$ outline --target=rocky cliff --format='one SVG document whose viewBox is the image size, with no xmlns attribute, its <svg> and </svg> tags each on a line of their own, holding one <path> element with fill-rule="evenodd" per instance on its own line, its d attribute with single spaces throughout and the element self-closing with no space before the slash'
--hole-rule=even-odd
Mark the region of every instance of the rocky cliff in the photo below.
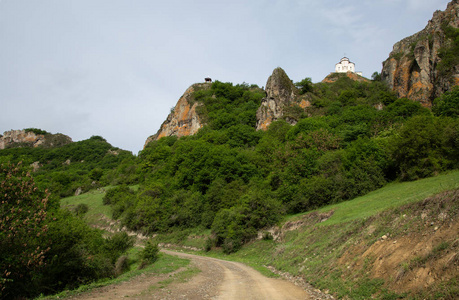
<svg viewBox="0 0 459 300">
<path fill-rule="evenodd" d="M 23 129 L 25 130 L 13 130 L 4 132 L 2 137 L 0 135 L 0 150 L 2 149 L 20 147 L 55 147 L 64 145 L 72 142 L 71 138 L 65 135 L 61 134 L 52 134 L 39 130 L 40 133 L 38 133 L 33 130 Z"/>
<path fill-rule="evenodd" d="M 257 130 L 261 129 L 265 131 L 273 121 L 283 118 L 291 124 L 296 124 L 297 120 L 294 115 L 295 113 L 295 107 L 303 110 L 310 105 L 307 95 L 300 95 L 298 90 L 283 69 L 279 68 L 276 68 L 268 79 L 266 86 L 266 97 L 262 99 L 261 105 L 257 111 Z"/>
<path fill-rule="evenodd" d="M 331 73 L 322 80 L 323 83 L 333 83 L 343 76 L 345 76 L 351 79 L 352 80 L 360 82 L 370 82 L 370 80 L 353 72 L 348 71 L 347 73 Z"/>
<path fill-rule="evenodd" d="M 195 84 L 188 88 L 178 101 L 175 107 L 171 111 L 166 120 L 162 124 L 157 133 L 147 138 L 144 147 L 152 141 L 168 136 L 176 136 L 178 137 L 192 135 L 196 133 L 203 125 L 203 123 L 196 112 L 196 109 L 201 103 L 193 101 L 193 93 L 197 90 L 210 88 L 211 84 L 207 83 L 202 83 L 198 84 Z"/>
<path fill-rule="evenodd" d="M 381 75 L 383 81 L 387 82 L 390 87 L 397 93 L 398 97 L 406 97 L 412 100 L 420 102 L 424 107 L 431 107 L 432 101 L 446 91 L 450 90 L 454 86 L 459 84 L 459 75 L 458 46 L 459 8 L 458 0 L 453 0 L 448 5 L 446 11 L 436 11 L 431 19 L 423 30 L 398 42 L 394 45 L 389 57 L 383 64 Z"/>
</svg>

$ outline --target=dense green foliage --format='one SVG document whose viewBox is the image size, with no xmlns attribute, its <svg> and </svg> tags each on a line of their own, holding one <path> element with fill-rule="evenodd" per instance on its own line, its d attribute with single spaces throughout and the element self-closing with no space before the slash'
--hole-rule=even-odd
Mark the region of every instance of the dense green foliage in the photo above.
<svg viewBox="0 0 459 300">
<path fill-rule="evenodd" d="M 0 199 L 1 203 L 0 210 L 0 296 L 9 295 L 11 286 L 15 287 L 22 290 L 32 277 L 36 276 L 36 274 L 44 264 L 45 255 L 49 250 L 49 243 L 43 240 L 48 233 L 47 218 L 48 199 L 49 195 L 45 192 L 41 191 L 37 191 L 35 184 L 31 176 L 22 169 L 20 165 L 0 165 Z"/>
<path fill-rule="evenodd" d="M 205 104 L 198 108 L 198 113 L 203 120 L 207 123 L 207 130 L 220 131 L 218 136 L 209 136 L 208 139 L 216 139 L 215 142 L 219 144 L 225 144 L 229 143 L 234 146 L 240 146 L 247 142 L 252 143 L 250 134 L 255 126 L 256 122 L 256 111 L 260 104 L 262 98 L 265 94 L 264 91 L 254 86 L 250 87 L 246 84 L 243 84 L 234 86 L 230 83 L 224 83 L 217 81 L 212 84 L 210 89 L 197 91 L 194 96 L 194 100 Z M 233 135 L 236 135 L 237 139 L 233 139 Z"/>
<path fill-rule="evenodd" d="M 158 245 L 153 243 L 152 241 L 148 240 L 145 244 L 145 246 L 141 252 L 140 254 L 141 260 L 145 263 L 149 263 L 149 264 L 153 263 L 158 259 L 159 249 Z"/>
<path fill-rule="evenodd" d="M 109 238 L 104 238 L 101 231 L 89 227 L 81 218 L 77 217 L 67 210 L 60 210 L 58 202 L 49 198 L 49 194 L 37 187 L 32 176 L 21 165 L 7 164 L 1 166 L 0 173 L 0 199 L 2 204 L 0 208 L 0 298 L 5 299 L 27 297 L 32 297 L 41 293 L 46 294 L 53 293 L 66 288 L 74 288 L 82 284 L 102 278 L 115 276 L 115 262 L 125 251 L 133 245 L 133 240 L 124 233 L 118 233 Z"/>
<path fill-rule="evenodd" d="M 452 80 L 453 71 L 455 67 L 459 64 L 459 56 L 457 55 L 459 52 L 459 29 L 448 25 L 445 22 L 442 26 L 443 31 L 445 35 L 449 40 L 449 42 L 439 50 L 439 56 L 441 60 L 438 65 L 437 68 L 441 76 L 449 76 Z"/>
<path fill-rule="evenodd" d="M 434 114 L 438 116 L 451 117 L 455 118 L 459 117 L 459 86 L 456 86 L 453 90 L 445 93 L 439 98 L 435 99 L 434 104 L 432 110 Z"/>
<path fill-rule="evenodd" d="M 296 83 L 295 82 L 295 86 L 299 89 L 300 94 L 304 94 L 313 90 L 313 86 L 311 78 L 308 77 Z"/>
<path fill-rule="evenodd" d="M 380 82 L 356 82 L 339 75 L 336 82 L 310 85 L 305 92 L 313 104 L 294 127 L 282 120 L 272 123 L 266 132 L 255 130 L 255 114 L 263 94 L 258 88 L 217 82 L 209 89 L 200 90 L 194 94 L 194 100 L 203 103 L 199 113 L 208 123 L 196 135 L 181 138 L 167 137 L 151 143 L 140 153 L 139 171 L 142 183 L 137 193 L 123 185 L 107 193 L 105 203 L 112 205 L 114 217 L 130 228 L 148 233 L 181 230 L 197 227 L 210 228 L 214 236 L 207 246 L 221 246 L 227 253 L 235 251 L 244 243 L 254 237 L 259 229 L 276 224 L 285 213 L 295 213 L 353 198 L 376 189 L 393 180 L 412 180 L 433 175 L 448 169 L 456 168 L 458 161 L 458 119 L 433 116 L 431 112 L 415 102 L 405 99 L 398 99 Z M 382 105 L 383 109 L 375 109 L 376 105 Z"/>
<path fill-rule="evenodd" d="M 135 162 L 135 158 L 131 152 L 118 149 L 113 147 L 100 136 L 94 136 L 89 139 L 83 141 L 67 144 L 63 146 L 50 148 L 39 147 L 35 148 L 26 147 L 5 149 L 0 151 L 0 162 L 8 162 L 17 163 L 21 161 L 24 165 L 30 165 L 36 162 L 40 166 L 33 174 L 38 186 L 48 189 L 52 194 L 62 197 L 73 195 L 79 187 L 83 191 L 88 191 L 89 189 L 110 184 L 118 184 L 122 183 L 131 184 L 137 181 Z"/>
<path fill-rule="evenodd" d="M 50 133 L 46 131 L 41 129 L 35 128 L 27 128 L 23 130 L 26 132 L 32 132 L 38 135 L 45 135 Z"/>
</svg>

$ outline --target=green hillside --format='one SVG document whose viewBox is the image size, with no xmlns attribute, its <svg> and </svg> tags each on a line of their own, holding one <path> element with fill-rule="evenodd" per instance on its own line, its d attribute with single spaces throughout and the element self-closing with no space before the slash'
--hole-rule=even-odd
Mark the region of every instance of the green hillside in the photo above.
<svg viewBox="0 0 459 300">
<path fill-rule="evenodd" d="M 397 183 L 392 183 L 382 188 L 360 197 L 356 198 L 351 201 L 345 202 L 335 205 L 326 206 L 318 210 L 318 212 L 334 211 L 333 215 L 327 221 L 321 224 L 328 225 L 332 225 L 354 220 L 359 219 L 364 219 L 386 210 L 419 201 L 423 200 L 434 195 L 442 192 L 459 188 L 459 171 L 453 171 L 441 175 L 411 182 Z"/>
<path fill-rule="evenodd" d="M 457 231 L 459 224 L 459 170 L 434 177 L 412 182 L 394 183 L 361 197 L 300 215 L 288 216 L 277 226 L 266 228 L 262 238 L 252 241 L 235 253 L 229 255 L 218 249 L 200 254 L 243 262 L 256 268 L 268 276 L 271 270 L 282 276 L 285 272 L 299 284 L 309 283 L 339 298 L 364 299 L 456 299 L 459 295 L 458 285 L 459 275 L 456 270 L 459 245 L 457 238 Z M 174 240 L 179 246 L 195 246 L 200 243 L 194 236 L 188 239 Z M 430 270 L 428 277 L 419 277 L 421 270 Z M 382 265 L 387 267 L 383 274 L 376 271 Z M 205 244 L 204 238 L 201 238 L 201 245 Z M 159 236 L 163 241 L 168 237 Z"/>
<path fill-rule="evenodd" d="M 15 163 L 21 162 L 25 167 L 35 163 L 34 178 L 38 185 L 52 192 L 53 196 L 62 197 L 66 197 L 74 194 L 78 188 L 83 192 L 99 187 L 110 184 L 133 183 L 137 180 L 135 173 L 135 158 L 132 153 L 112 146 L 103 138 L 99 136 L 94 136 L 86 140 L 71 143 L 54 147 L 23 147 L 11 148 L 0 150 L 0 163 L 6 162 Z"/>
<path fill-rule="evenodd" d="M 121 275 L 117 263 L 134 244 L 126 233 L 106 234 L 99 229 L 90 228 L 87 223 L 100 227 L 112 223 L 143 234 L 158 234 L 158 240 L 181 240 L 201 248 L 222 250 L 225 254 L 250 251 L 260 245 L 257 254 L 263 260 L 263 253 L 274 259 L 265 262 L 300 275 L 320 287 L 344 282 L 338 278 L 346 272 L 335 266 L 336 258 L 345 254 L 346 235 L 358 232 L 363 224 L 372 225 L 375 212 L 383 214 L 391 207 L 420 200 L 435 193 L 456 188 L 459 159 L 459 120 L 454 106 L 459 96 L 459 89 L 443 94 L 432 111 L 406 99 L 397 99 L 381 81 L 357 82 L 345 76 L 338 76 L 335 82 L 313 84 L 306 79 L 297 84 L 293 94 L 309 101 L 311 105 L 304 110 L 294 101 L 283 118 L 272 123 L 266 131 L 256 131 L 256 113 L 265 94 L 261 88 L 244 84 L 214 82 L 209 89 L 197 90 L 189 100 L 201 103 L 197 112 L 206 124 L 197 134 L 181 138 L 166 137 L 148 144 L 138 157 L 110 145 L 101 137 L 96 136 L 84 141 L 48 148 L 12 148 L 0 150 L 0 195 L 1 199 L 0 262 L 0 289 L 3 298 L 32 297 L 41 293 L 50 294 Z M 319 226 L 307 226 L 307 230 L 286 232 L 283 244 L 266 242 L 271 248 L 251 242 L 262 232 L 288 219 L 309 222 L 309 215 L 328 220 Z M 356 274 L 351 275 L 368 280 L 370 292 L 361 292 L 364 298 L 386 286 L 382 282 Z M 457 248 L 453 242 L 433 245 L 435 252 Z M 348 286 L 333 288 L 336 295 L 346 295 L 349 291 Z M 407 274 L 419 266 L 409 262 L 403 262 Z M 437 255 L 421 257 L 422 262 L 434 261 Z M 304 253 L 310 258 L 300 268 Z M 393 220 L 394 211 L 382 220 Z M 79 197 L 60 199 L 87 191 Z M 155 246 L 151 244 L 152 252 L 156 258 Z M 386 229 L 375 229 L 381 235 Z M 324 269 L 322 258 L 328 264 Z M 309 260 L 313 256 L 322 260 Z M 332 276 L 321 271 L 327 269 Z M 267 232 L 264 239 L 271 239 Z M 208 236 L 205 240 L 196 236 Z"/>
<path fill-rule="evenodd" d="M 459 245 L 455 242 L 456 236 L 441 239 L 430 249 L 427 241 L 419 241 L 418 233 L 428 232 L 434 229 L 431 222 L 443 228 L 449 228 L 449 219 L 457 221 L 459 205 L 459 171 L 451 171 L 437 176 L 410 182 L 393 183 L 360 197 L 334 205 L 330 205 L 311 212 L 287 216 L 272 228 L 265 228 L 266 233 L 261 240 L 252 241 L 237 252 L 229 255 L 223 253 L 221 248 L 208 252 L 203 251 L 199 254 L 244 262 L 268 275 L 272 274 L 265 266 L 271 266 L 282 272 L 287 272 L 316 286 L 338 296 L 352 295 L 352 299 L 367 299 L 372 296 L 378 299 L 396 299 L 400 297 L 410 299 L 434 299 L 443 292 L 446 300 L 458 294 L 458 290 L 453 288 L 458 276 L 424 289 L 410 293 L 394 291 L 391 287 L 391 278 L 374 278 L 362 269 L 356 269 L 351 281 L 336 275 L 345 271 L 340 258 L 344 257 L 350 246 L 360 244 L 359 253 L 352 252 L 354 261 L 365 250 L 376 244 L 382 235 L 389 235 L 391 241 L 398 240 L 401 246 L 404 237 L 412 242 L 425 243 L 425 249 L 429 251 L 425 256 L 406 255 L 394 271 L 396 273 L 407 268 L 411 272 L 423 266 L 417 264 L 416 260 L 425 260 L 429 264 L 438 264 L 440 260 L 458 250 Z M 191 247 L 206 248 L 206 240 L 212 235 L 209 230 L 187 230 L 158 235 L 154 240 L 175 244 L 179 247 Z M 62 205 L 74 207 L 80 204 L 87 204 L 89 209 L 85 216 L 90 223 L 94 221 L 92 216 L 109 213 L 103 207 L 102 192 L 92 193 L 62 199 Z M 438 221 L 438 214 L 444 214 L 449 217 Z M 368 258 L 367 267 L 374 262 L 374 258 Z M 429 220 L 421 221 L 423 213 L 427 215 Z M 455 191 L 455 197 L 448 191 Z M 436 234 L 442 234 L 439 229 Z M 449 288 L 441 291 L 445 287 Z"/>
<path fill-rule="evenodd" d="M 356 82 L 345 76 L 339 76 L 335 82 L 309 85 L 307 90 L 294 92 L 311 100 L 311 105 L 303 114 L 287 114 L 290 121 L 293 117 L 298 122 L 293 126 L 283 120 L 274 121 L 266 131 L 255 131 L 255 112 L 264 94 L 254 86 L 215 82 L 209 89 L 196 91 L 191 99 L 203 103 L 198 114 L 208 122 L 196 135 L 179 138 L 168 137 L 149 143 L 139 156 L 140 187 L 136 193 L 123 187 L 113 189 L 103 200 L 112 207 L 114 217 L 127 227 L 147 234 L 189 230 L 211 230 L 214 237 L 209 246 L 223 247 L 227 253 L 235 252 L 246 242 L 252 239 L 260 229 L 277 223 L 286 215 L 304 212 L 355 198 L 397 181 L 410 181 L 435 175 L 446 170 L 457 168 L 459 161 L 458 142 L 459 122 L 456 116 L 444 116 L 437 107 L 434 114 L 418 103 L 405 99 L 396 99 L 381 82 Z M 449 102 L 458 97 L 458 89 L 439 100 Z M 376 109 L 377 104 L 381 104 L 383 109 Z"/>
</svg>

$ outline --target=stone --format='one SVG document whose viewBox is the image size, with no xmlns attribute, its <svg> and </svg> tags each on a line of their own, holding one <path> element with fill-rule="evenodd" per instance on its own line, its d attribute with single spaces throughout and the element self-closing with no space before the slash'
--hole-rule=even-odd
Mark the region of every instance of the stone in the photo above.
<svg viewBox="0 0 459 300">
<path fill-rule="evenodd" d="M 29 165 L 32 167 L 32 171 L 34 172 L 38 171 L 38 169 L 42 166 L 39 161 L 37 161 Z"/>
<path fill-rule="evenodd" d="M 272 75 L 268 78 L 265 90 L 267 95 L 262 99 L 261 104 L 256 113 L 257 121 L 256 130 L 267 130 L 270 124 L 276 120 L 283 119 L 291 125 L 295 125 L 297 121 L 293 116 L 285 116 L 285 111 L 287 107 L 295 105 L 305 110 L 311 105 L 310 100 L 308 95 L 300 95 L 298 90 L 286 73 L 282 68 L 277 68 L 273 70 Z"/>
<path fill-rule="evenodd" d="M 82 188 L 80 187 L 78 187 L 75 192 L 75 196 L 77 196 L 81 194 L 82 192 Z"/>
<path fill-rule="evenodd" d="M 10 147 L 14 147 L 16 143 L 19 147 L 19 144 L 23 145 L 27 145 L 32 147 L 36 147 L 43 143 L 44 135 L 38 134 L 38 135 L 33 132 L 29 131 L 21 130 L 12 130 L 10 131 L 6 131 L 0 139 L 0 149 L 4 149 Z"/>
<path fill-rule="evenodd" d="M 400 98 L 405 97 L 414 101 L 420 102 L 424 107 L 431 107 L 433 100 L 445 92 L 450 90 L 455 86 L 459 84 L 459 66 L 452 66 L 451 75 L 441 75 L 436 66 L 440 63 L 439 49 L 450 46 L 451 41 L 445 35 L 442 25 L 445 24 L 457 28 L 459 27 L 459 5 L 457 0 L 453 0 L 448 5 L 446 11 L 436 11 L 431 19 L 423 30 L 396 43 L 393 47 L 388 59 L 384 62 L 381 77 L 397 95 Z"/>
<path fill-rule="evenodd" d="M 204 125 L 196 111 L 198 106 L 203 105 L 199 102 L 194 102 L 191 95 L 197 90 L 210 88 L 211 84 L 200 83 L 202 84 L 195 84 L 188 88 L 178 101 L 175 107 L 171 111 L 166 120 L 162 124 L 160 128 L 155 135 L 148 137 L 145 143 L 144 148 L 152 141 L 158 140 L 163 137 L 170 136 L 174 136 L 181 137 L 195 134 L 198 130 L 204 126 Z"/>
<path fill-rule="evenodd" d="M 8 148 L 25 147 L 44 147 L 48 148 L 53 147 L 60 146 L 71 143 L 72 139 L 66 135 L 60 134 L 37 134 L 32 131 L 20 130 L 11 130 L 3 133 L 3 136 L 0 136 L 0 150 Z"/>
</svg>

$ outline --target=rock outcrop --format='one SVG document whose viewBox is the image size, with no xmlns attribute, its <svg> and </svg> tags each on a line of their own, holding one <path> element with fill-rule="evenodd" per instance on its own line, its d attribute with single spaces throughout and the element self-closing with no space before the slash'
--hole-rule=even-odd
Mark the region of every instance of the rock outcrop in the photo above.
<svg viewBox="0 0 459 300">
<path fill-rule="evenodd" d="M 381 77 L 396 93 L 398 97 L 405 97 L 419 102 L 426 107 L 431 107 L 432 101 L 446 91 L 451 90 L 452 87 L 459 84 L 459 66 L 456 59 L 453 65 L 445 66 L 445 61 L 441 67 L 439 67 L 442 63 L 442 53 L 454 46 L 455 41 L 445 31 L 449 26 L 457 29 L 459 26 L 459 7 L 458 0 L 453 0 L 448 5 L 446 11 L 436 11 L 426 27 L 421 31 L 396 43 L 388 59 L 384 62 Z M 452 55 L 457 57 L 457 52 Z"/>
<path fill-rule="evenodd" d="M 25 147 L 39 147 L 39 146 L 48 148 L 61 146 L 72 142 L 71 138 L 65 135 L 61 134 L 52 134 L 48 133 L 42 134 L 38 134 L 33 131 L 24 129 L 25 130 L 13 130 L 4 132 L 3 136 L 0 137 L 0 150 L 8 148 Z"/>
<path fill-rule="evenodd" d="M 152 141 L 158 140 L 163 137 L 170 136 L 174 136 L 181 137 L 195 134 L 204 125 L 202 121 L 199 117 L 195 109 L 202 104 L 198 102 L 193 101 L 193 93 L 197 90 L 210 88 L 211 84 L 209 83 L 202 83 L 200 84 L 195 84 L 188 88 L 178 101 L 177 103 L 161 126 L 157 133 L 147 138 L 144 147 Z"/>
<path fill-rule="evenodd" d="M 311 106 L 307 96 L 305 95 L 300 96 L 298 90 L 282 68 L 276 68 L 268 79 L 265 90 L 267 95 L 263 98 L 260 106 L 256 113 L 257 119 L 257 130 L 266 130 L 272 122 L 283 118 L 291 124 L 296 124 L 297 120 L 293 116 L 289 116 L 286 112 L 290 107 L 297 106 L 304 110 L 306 107 Z"/>
<path fill-rule="evenodd" d="M 331 73 L 322 80 L 323 83 L 333 83 L 343 76 L 350 78 L 352 80 L 360 82 L 370 82 L 370 80 L 353 72 L 348 71 L 347 73 Z"/>
</svg>

